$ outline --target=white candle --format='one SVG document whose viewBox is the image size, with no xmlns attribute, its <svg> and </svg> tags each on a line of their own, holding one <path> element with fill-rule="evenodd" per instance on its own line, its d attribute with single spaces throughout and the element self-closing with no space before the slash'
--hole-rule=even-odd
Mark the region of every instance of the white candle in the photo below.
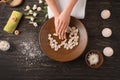
<svg viewBox="0 0 120 80">
<path fill-rule="evenodd" d="M 108 19 L 109 18 L 111 14 L 109 10 L 103 10 L 101 13 L 102 20 L 103 19 Z"/>
<path fill-rule="evenodd" d="M 109 28 L 104 28 L 102 31 L 103 38 L 104 37 L 110 37 L 112 34 L 112 30 Z"/>
<path fill-rule="evenodd" d="M 114 52 L 112 48 L 110 47 L 105 47 L 103 51 L 103 54 L 108 57 L 111 57 L 112 56 Z"/>
<path fill-rule="evenodd" d="M 9 50 L 10 46 L 10 44 L 6 41 L 0 41 L 0 50 L 5 51 Z"/>
</svg>

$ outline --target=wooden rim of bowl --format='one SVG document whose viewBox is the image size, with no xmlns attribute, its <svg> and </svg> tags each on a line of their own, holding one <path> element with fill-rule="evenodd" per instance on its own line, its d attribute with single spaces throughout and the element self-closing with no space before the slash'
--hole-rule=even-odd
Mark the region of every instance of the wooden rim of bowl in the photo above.
<svg viewBox="0 0 120 80">
<path fill-rule="evenodd" d="M 99 68 L 103 63 L 103 59 L 104 61 L 102 53 L 100 51 L 96 50 L 91 50 L 86 54 L 85 59 L 85 61 L 88 66 L 92 68 Z M 93 52 L 99 55 L 99 62 L 95 65 L 90 65 L 89 61 L 88 60 L 89 53 L 90 54 Z"/>
<path fill-rule="evenodd" d="M 70 26 L 74 26 L 73 25 L 77 27 L 78 27 L 79 31 L 80 29 L 79 33 L 80 37 L 83 37 L 79 39 L 80 43 L 77 47 L 76 47 L 71 50 L 63 50 L 62 48 L 56 52 L 49 47 L 51 46 L 48 46 L 49 44 L 45 42 L 49 42 L 48 41 L 47 37 L 44 36 L 47 36 L 48 33 L 53 33 L 54 31 L 54 29 L 47 26 L 49 26 L 49 25 L 54 27 L 54 18 L 52 18 L 46 21 L 40 29 L 39 36 L 39 42 L 40 48 L 43 52 L 44 53 L 50 58 L 56 61 L 63 62 L 68 62 L 74 60 L 82 55 L 82 54 L 86 47 L 87 46 L 88 38 L 87 32 L 85 26 L 81 23 L 82 22 L 73 17 L 71 17 Z M 49 29 L 50 31 L 47 30 Z"/>
</svg>

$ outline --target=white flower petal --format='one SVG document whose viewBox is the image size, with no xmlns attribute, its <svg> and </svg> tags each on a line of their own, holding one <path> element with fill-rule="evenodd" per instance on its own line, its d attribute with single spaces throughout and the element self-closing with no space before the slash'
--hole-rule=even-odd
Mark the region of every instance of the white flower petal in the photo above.
<svg viewBox="0 0 120 80">
<path fill-rule="evenodd" d="M 34 11 L 33 16 L 36 17 L 37 15 L 36 11 L 35 13 Z"/>
<path fill-rule="evenodd" d="M 32 9 L 35 10 L 37 9 L 37 5 L 35 4 L 34 4 Z"/>
<path fill-rule="evenodd" d="M 33 22 L 34 21 L 34 17 L 32 17 L 29 19 Z"/>
<path fill-rule="evenodd" d="M 33 14 L 33 11 L 31 10 L 30 9 L 28 13 L 30 14 Z"/>
<path fill-rule="evenodd" d="M 30 6 L 28 4 L 25 9 L 25 11 L 26 11 L 30 10 Z"/>
<path fill-rule="evenodd" d="M 43 8 L 39 7 L 38 6 L 37 11 L 41 11 L 42 9 Z"/>
<path fill-rule="evenodd" d="M 39 25 L 35 22 L 34 21 L 33 26 L 37 27 Z"/>
<path fill-rule="evenodd" d="M 40 5 L 42 3 L 44 2 L 41 0 L 39 0 Z"/>
</svg>

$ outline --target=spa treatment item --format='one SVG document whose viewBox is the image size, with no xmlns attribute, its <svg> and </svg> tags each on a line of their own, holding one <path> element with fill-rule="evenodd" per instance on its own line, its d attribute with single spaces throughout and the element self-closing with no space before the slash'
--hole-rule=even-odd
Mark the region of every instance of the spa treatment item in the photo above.
<svg viewBox="0 0 120 80">
<path fill-rule="evenodd" d="M 99 68 L 101 66 L 103 62 L 103 58 L 102 53 L 98 52 L 100 51 L 94 50 L 92 50 L 88 52 L 85 57 L 85 60 L 88 66 L 92 68 Z"/>
<path fill-rule="evenodd" d="M 114 53 L 113 49 L 110 47 L 105 47 L 103 51 L 103 54 L 107 57 L 111 57 Z"/>
<path fill-rule="evenodd" d="M 14 33 L 15 35 L 19 35 L 20 34 L 19 30 L 15 30 Z"/>
<path fill-rule="evenodd" d="M 58 44 L 57 40 L 54 39 L 54 36 L 58 37 L 56 33 L 55 32 L 52 36 L 52 34 L 48 34 L 49 46 L 50 44 L 51 49 L 54 49 L 54 51 L 57 51 L 63 46 L 64 49 L 68 50 L 72 49 L 78 45 L 79 43 L 78 42 L 79 38 L 78 33 L 78 29 L 77 28 L 73 26 L 74 27 L 69 28 L 71 27 L 67 28 L 70 29 L 67 31 L 71 31 L 67 34 L 69 34 L 69 38 L 63 40 L 59 43 Z"/>
<path fill-rule="evenodd" d="M 104 28 L 102 31 L 103 38 L 104 37 L 110 37 L 112 34 L 112 30 L 109 28 Z"/>
<path fill-rule="evenodd" d="M 103 10 L 101 13 L 101 15 L 102 19 L 106 19 L 110 18 L 111 13 L 110 12 L 109 10 Z"/>
<path fill-rule="evenodd" d="M 97 54 L 91 53 L 90 55 L 89 53 L 88 60 L 91 66 L 92 65 L 96 65 L 99 61 L 99 55 Z"/>
<path fill-rule="evenodd" d="M 3 30 L 9 33 L 13 33 L 16 28 L 17 27 L 20 20 L 21 19 L 23 14 L 22 13 L 17 11 L 13 11 L 8 21 Z"/>
<path fill-rule="evenodd" d="M 39 18 L 37 17 L 38 16 L 38 14 L 41 10 L 40 9 L 41 9 L 41 7 L 37 7 L 37 5 L 35 4 L 31 7 L 28 4 L 24 10 L 27 13 L 25 14 L 25 19 L 28 19 L 29 20 L 29 24 L 32 24 L 34 27 L 37 27 L 38 26 L 38 23 L 37 22 L 38 21 L 37 18 Z M 37 21 L 36 21 L 37 20 Z"/>
<path fill-rule="evenodd" d="M 10 45 L 9 42 L 0 40 L 0 50 L 2 51 L 6 51 L 10 49 Z"/>
</svg>

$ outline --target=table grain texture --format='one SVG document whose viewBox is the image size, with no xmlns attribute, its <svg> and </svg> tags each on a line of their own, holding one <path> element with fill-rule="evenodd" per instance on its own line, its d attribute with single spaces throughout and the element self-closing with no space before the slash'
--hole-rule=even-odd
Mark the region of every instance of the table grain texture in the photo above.
<svg viewBox="0 0 120 80">
<path fill-rule="evenodd" d="M 41 27 L 43 23 L 39 23 L 40 26 L 36 28 L 31 25 L 28 24 L 28 21 L 23 18 L 22 19 L 18 27 L 17 27 L 21 32 L 22 33 L 18 36 L 12 35 L 14 34 L 9 34 L 3 31 L 4 26 L 6 23 L 12 11 L 13 10 L 17 10 L 23 12 L 23 9 L 27 4 L 32 5 L 35 3 L 38 4 L 38 0 L 24 0 L 23 4 L 20 6 L 16 8 L 10 8 L 8 5 L 4 4 L 0 4 L 0 40 L 6 40 L 10 42 L 11 46 L 10 50 L 6 52 L 4 52 L 0 51 L 0 80 L 120 80 L 120 29 L 120 24 L 119 26 L 120 20 L 120 0 L 87 0 L 86 12 L 85 19 L 81 20 L 82 22 L 85 26 L 87 30 L 89 39 L 87 47 L 84 52 L 82 56 L 73 61 L 64 63 L 57 62 L 50 59 L 43 53 L 39 47 L 39 43 L 38 34 Z M 87 66 L 85 62 L 85 55 L 89 50 L 96 49 L 102 52 L 105 47 L 109 46 L 113 48 L 114 50 L 114 54 L 113 56 L 108 58 L 104 56 L 104 62 L 102 66 L 100 68 L 96 69 L 92 69 Z M 111 28 L 113 32 L 112 36 L 108 38 L 104 38 L 101 34 L 102 29 L 106 28 L 104 27 L 108 27 Z M 111 16 L 109 19 L 105 20 L 101 19 L 100 14 L 103 9 L 109 9 L 111 12 Z M 28 57 L 33 54 L 38 55 L 35 57 Z"/>
</svg>

